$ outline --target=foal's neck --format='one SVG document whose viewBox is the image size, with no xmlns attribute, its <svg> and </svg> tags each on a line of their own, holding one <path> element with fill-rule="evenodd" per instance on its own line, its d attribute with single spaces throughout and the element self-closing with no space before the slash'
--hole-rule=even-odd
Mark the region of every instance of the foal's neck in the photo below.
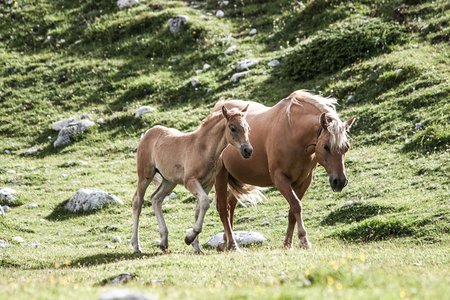
<svg viewBox="0 0 450 300">
<path fill-rule="evenodd" d="M 226 133 L 227 123 L 225 117 L 221 116 L 215 116 L 210 120 L 199 127 L 194 134 L 197 136 L 197 140 L 199 143 L 203 143 L 204 149 L 202 154 L 209 156 L 214 155 L 214 157 L 219 157 L 223 150 L 224 150 L 228 143 L 226 139 Z"/>
</svg>

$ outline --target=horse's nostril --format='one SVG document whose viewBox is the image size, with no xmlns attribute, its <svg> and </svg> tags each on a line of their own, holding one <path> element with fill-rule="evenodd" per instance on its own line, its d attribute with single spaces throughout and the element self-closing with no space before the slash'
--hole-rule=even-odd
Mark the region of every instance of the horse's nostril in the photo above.
<svg viewBox="0 0 450 300">
<path fill-rule="evenodd" d="M 338 179 L 333 179 L 332 183 L 333 187 L 337 187 L 338 183 Z"/>
</svg>

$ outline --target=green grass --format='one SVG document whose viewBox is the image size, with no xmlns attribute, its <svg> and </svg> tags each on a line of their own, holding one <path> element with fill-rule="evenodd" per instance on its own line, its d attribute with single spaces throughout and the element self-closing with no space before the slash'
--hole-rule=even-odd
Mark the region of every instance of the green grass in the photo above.
<svg viewBox="0 0 450 300">
<path fill-rule="evenodd" d="M 448 205 L 450 130 L 449 7 L 446 1 L 379 0 L 375 1 L 229 1 L 224 18 L 216 19 L 217 1 L 200 1 L 192 6 L 183 1 L 160 1 L 142 0 L 134 8 L 118 11 L 114 1 L 15 1 L 0 5 L 0 185 L 18 190 L 18 201 L 0 222 L 0 239 L 11 242 L 11 247 L 0 249 L 0 299 L 66 299 L 95 298 L 110 286 L 100 284 L 106 279 L 128 271 L 137 276 L 124 287 L 157 295 L 162 299 L 322 299 L 326 298 L 377 299 L 439 299 L 449 292 L 449 253 L 450 211 Z M 159 237 L 149 200 L 145 204 L 141 225 L 142 255 L 133 255 L 129 240 L 131 236 L 131 199 L 136 181 L 134 151 L 141 134 L 157 123 L 186 131 L 195 129 L 220 97 L 249 99 L 272 105 L 297 88 L 340 99 L 338 109 L 344 119 L 356 115 L 358 121 L 352 128 L 352 145 L 346 164 L 351 183 L 340 193 L 331 193 L 323 168 L 317 168 L 314 182 L 303 200 L 305 222 L 313 248 L 312 252 L 300 249 L 297 242 L 291 251 L 281 248 L 287 224 L 288 204 L 275 189 L 267 191 L 268 200 L 255 207 L 239 208 L 236 213 L 236 230 L 257 230 L 269 238 L 265 244 L 248 248 L 245 254 L 221 253 L 205 248 L 205 255 L 197 256 L 183 243 L 184 233 L 193 224 L 194 204 L 189 192 L 177 187 L 178 198 L 166 202 L 163 207 L 169 229 L 169 254 L 162 254 L 155 242 Z M 126 203 L 89 214 L 75 215 L 61 211 L 62 204 L 80 188 L 101 188 L 120 197 Z M 67 146 L 56 150 L 51 146 L 57 135 L 51 128 L 52 122 L 87 113 L 93 121 L 105 120 Z M 230 83 L 236 61 L 255 56 L 260 62 L 237 84 Z M 200 237 L 202 243 L 223 229 L 213 204 Z M 188 15 L 190 24 L 176 38 L 167 29 L 168 19 L 178 14 Z M 141 105 L 153 105 L 158 111 L 135 120 L 134 112 Z M 26 245 L 38 241 L 42 246 L 34 248 L 13 242 L 15 236 L 23 236 Z M 40 150 L 35 156 L 21 156 L 23 152 L 34 145 Z M 239 47 L 235 54 L 227 56 L 222 53 L 233 43 Z M 271 69 L 266 63 L 275 58 L 281 60 L 281 66 Z M 197 75 L 204 63 L 210 64 L 212 68 Z M 193 88 L 189 80 L 195 76 L 201 84 Z M 111 243 L 113 236 L 122 237 L 122 243 Z M 248 36 L 250 28 L 257 28 L 257 35 Z M 38 203 L 38 208 L 28 208 L 27 203 Z M 342 206 L 352 199 L 355 205 Z M 114 224 L 118 230 L 105 229 Z"/>
</svg>

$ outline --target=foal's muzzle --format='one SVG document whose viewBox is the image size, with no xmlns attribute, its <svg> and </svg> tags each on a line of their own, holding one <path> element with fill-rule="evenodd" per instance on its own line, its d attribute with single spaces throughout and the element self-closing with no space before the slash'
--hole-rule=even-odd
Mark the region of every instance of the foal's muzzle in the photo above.
<svg viewBox="0 0 450 300">
<path fill-rule="evenodd" d="M 329 178 L 329 182 L 331 187 L 333 191 L 338 192 L 342 191 L 342 190 L 348 183 L 346 176 L 330 176 Z"/>
<path fill-rule="evenodd" d="M 246 159 L 250 158 L 253 152 L 253 149 L 251 145 L 242 145 L 240 148 L 241 155 Z"/>
</svg>

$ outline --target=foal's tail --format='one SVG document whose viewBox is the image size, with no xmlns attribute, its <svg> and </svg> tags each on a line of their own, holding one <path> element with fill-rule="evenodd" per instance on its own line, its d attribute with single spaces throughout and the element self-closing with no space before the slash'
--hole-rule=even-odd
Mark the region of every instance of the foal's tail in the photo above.
<svg viewBox="0 0 450 300">
<path fill-rule="evenodd" d="M 261 192 L 265 189 L 254 186 L 242 183 L 237 180 L 234 177 L 230 176 L 228 178 L 228 186 L 230 191 L 233 195 L 238 200 L 241 205 L 246 206 L 256 206 L 260 202 L 266 199 L 265 195 Z"/>
</svg>

